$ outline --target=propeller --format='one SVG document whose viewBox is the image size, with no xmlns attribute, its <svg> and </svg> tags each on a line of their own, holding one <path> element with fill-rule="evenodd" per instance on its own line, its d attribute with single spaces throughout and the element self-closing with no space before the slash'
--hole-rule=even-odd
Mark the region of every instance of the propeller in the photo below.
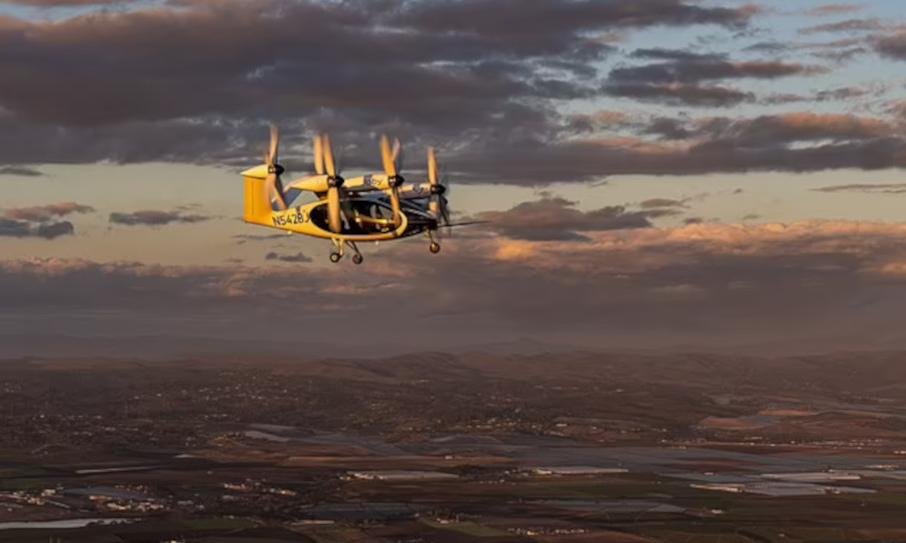
<svg viewBox="0 0 906 543">
<path fill-rule="evenodd" d="M 315 170 L 318 175 L 324 175 L 325 173 L 322 139 L 321 134 L 316 134 L 313 140 L 313 152 L 314 166 Z"/>
<path fill-rule="evenodd" d="M 449 226 L 451 224 L 448 206 L 448 202 L 445 196 L 447 188 L 444 184 L 441 184 L 435 148 L 429 147 L 427 152 L 428 172 L 428 178 L 431 194 L 429 201 L 429 211 L 438 219 L 442 218 L 445 225 Z"/>
<path fill-rule="evenodd" d="M 268 174 L 265 180 L 265 184 L 266 194 L 270 202 L 274 204 L 281 210 L 288 209 L 282 193 L 282 182 L 279 177 L 285 170 L 283 166 L 277 163 L 278 158 L 279 140 L 279 130 L 273 123 L 270 127 L 270 141 L 268 150 L 265 156 L 265 160 L 268 170 Z"/>
<path fill-rule="evenodd" d="M 335 158 L 329 136 L 326 133 L 315 139 L 315 147 L 316 153 L 315 164 L 317 170 L 320 166 L 328 177 L 327 199 L 328 203 L 328 222 L 330 230 L 335 233 L 341 233 L 343 228 L 340 195 L 340 191 L 345 180 L 338 172 Z"/>
<path fill-rule="evenodd" d="M 402 223 L 402 215 L 399 192 L 399 187 L 404 183 L 405 179 L 400 175 L 401 165 L 401 157 L 402 151 L 399 139 L 395 139 L 392 148 L 390 142 L 386 135 L 382 135 L 380 142 L 382 160 L 384 171 L 387 177 L 389 187 L 391 206 L 393 214 L 393 222 L 395 227 L 399 227 Z"/>
</svg>

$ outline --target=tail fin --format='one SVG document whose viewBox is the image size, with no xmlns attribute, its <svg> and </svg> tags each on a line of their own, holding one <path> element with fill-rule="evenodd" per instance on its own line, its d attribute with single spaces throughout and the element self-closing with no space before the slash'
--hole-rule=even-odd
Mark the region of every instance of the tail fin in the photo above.
<svg viewBox="0 0 906 543">
<path fill-rule="evenodd" d="M 265 182 L 267 175 L 267 166 L 262 166 L 245 171 L 242 173 L 244 180 L 244 220 L 250 223 L 266 225 L 270 225 L 272 211 L 272 207 L 268 197 Z"/>
</svg>

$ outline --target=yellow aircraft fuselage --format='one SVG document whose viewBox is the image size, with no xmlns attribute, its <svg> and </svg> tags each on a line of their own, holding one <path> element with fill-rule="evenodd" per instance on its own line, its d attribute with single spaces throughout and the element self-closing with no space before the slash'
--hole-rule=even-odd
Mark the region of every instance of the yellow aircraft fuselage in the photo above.
<svg viewBox="0 0 906 543">
<path fill-rule="evenodd" d="M 274 210 L 268 197 L 265 182 L 267 175 L 267 166 L 262 166 L 243 172 L 244 184 L 244 222 L 329 240 L 358 242 L 359 241 L 379 241 L 397 239 L 405 236 L 409 223 L 405 213 L 401 218 L 401 223 L 393 230 L 363 234 L 335 233 L 326 228 L 326 224 L 321 224 L 312 218 L 321 215 L 326 216 L 327 200 L 322 200 L 281 210 Z"/>
</svg>

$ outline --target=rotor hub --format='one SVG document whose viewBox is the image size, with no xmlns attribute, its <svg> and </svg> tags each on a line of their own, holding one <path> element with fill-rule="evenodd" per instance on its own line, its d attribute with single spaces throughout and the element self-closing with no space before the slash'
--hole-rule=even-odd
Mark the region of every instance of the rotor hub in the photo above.
<svg viewBox="0 0 906 543">
<path fill-rule="evenodd" d="M 285 172 L 285 168 L 282 165 L 278 164 L 273 164 L 268 166 L 268 174 L 272 174 L 281 175 Z"/>
<path fill-rule="evenodd" d="M 345 181 L 344 177 L 338 176 L 329 176 L 328 179 L 328 186 L 332 188 L 338 188 L 342 187 Z"/>
<path fill-rule="evenodd" d="M 396 188 L 400 187 L 405 181 L 404 177 L 400 175 L 394 175 L 396 176 L 391 176 L 388 180 L 389 185 Z"/>
<path fill-rule="evenodd" d="M 430 192 L 434 195 L 443 195 L 446 191 L 446 187 L 442 185 L 436 184 L 438 185 L 431 185 Z"/>
</svg>

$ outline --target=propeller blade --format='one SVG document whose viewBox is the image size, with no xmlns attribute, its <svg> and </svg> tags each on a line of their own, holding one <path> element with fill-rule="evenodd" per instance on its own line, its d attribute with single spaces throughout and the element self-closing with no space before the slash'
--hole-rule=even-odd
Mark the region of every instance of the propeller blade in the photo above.
<svg viewBox="0 0 906 543">
<path fill-rule="evenodd" d="M 324 160 L 324 164 L 326 168 L 326 173 L 332 177 L 337 177 L 337 169 L 332 147 L 330 140 L 329 135 L 325 134 L 322 137 L 322 143 Z"/>
<path fill-rule="evenodd" d="M 436 152 L 434 147 L 428 147 L 428 178 L 430 185 L 435 186 L 439 184 L 438 166 L 437 163 Z"/>
<path fill-rule="evenodd" d="M 389 140 L 386 135 L 381 135 L 380 144 L 382 162 L 385 174 L 389 177 L 396 177 L 398 174 L 398 170 L 396 162 L 396 157 L 399 152 L 398 150 L 396 156 L 391 148 Z"/>
<path fill-rule="evenodd" d="M 280 210 L 286 210 L 287 206 L 282 195 L 278 189 L 279 175 L 275 172 L 273 173 L 269 173 L 265 181 L 266 185 L 265 189 L 268 200 Z"/>
<path fill-rule="evenodd" d="M 277 163 L 278 158 L 279 138 L 279 131 L 276 125 L 272 124 L 270 126 L 270 142 L 268 155 L 266 163 L 270 166 L 272 166 Z"/>
<path fill-rule="evenodd" d="M 314 167 L 317 174 L 322 175 L 325 173 L 324 157 L 322 137 L 320 134 L 316 134 L 313 139 L 313 155 Z"/>
<path fill-rule="evenodd" d="M 446 226 L 450 226 L 451 222 L 447 199 L 445 197 L 441 197 L 440 210 Z"/>
<path fill-rule="evenodd" d="M 393 222 L 394 226 L 398 228 L 402 223 L 402 215 L 401 206 L 398 187 L 393 186 L 390 191 L 390 198 L 391 206 L 393 214 Z"/>
<path fill-rule="evenodd" d="M 280 210 L 286 210 L 287 206 L 281 191 L 280 174 L 283 170 L 281 166 L 277 164 L 279 145 L 279 131 L 276 125 L 270 124 L 270 139 L 268 149 L 265 155 L 265 159 L 268 169 L 268 174 L 265 180 L 265 193 L 269 201 L 274 206 Z"/>
<path fill-rule="evenodd" d="M 339 187 L 333 186 L 328 189 L 327 195 L 328 205 L 328 220 L 330 230 L 335 233 L 342 233 L 342 228 L 341 207 L 340 200 Z"/>
<path fill-rule="evenodd" d="M 402 171 L 403 167 L 403 151 L 400 140 L 397 138 L 395 138 L 393 144 L 392 152 L 393 154 L 393 161 L 398 175 Z"/>
</svg>

